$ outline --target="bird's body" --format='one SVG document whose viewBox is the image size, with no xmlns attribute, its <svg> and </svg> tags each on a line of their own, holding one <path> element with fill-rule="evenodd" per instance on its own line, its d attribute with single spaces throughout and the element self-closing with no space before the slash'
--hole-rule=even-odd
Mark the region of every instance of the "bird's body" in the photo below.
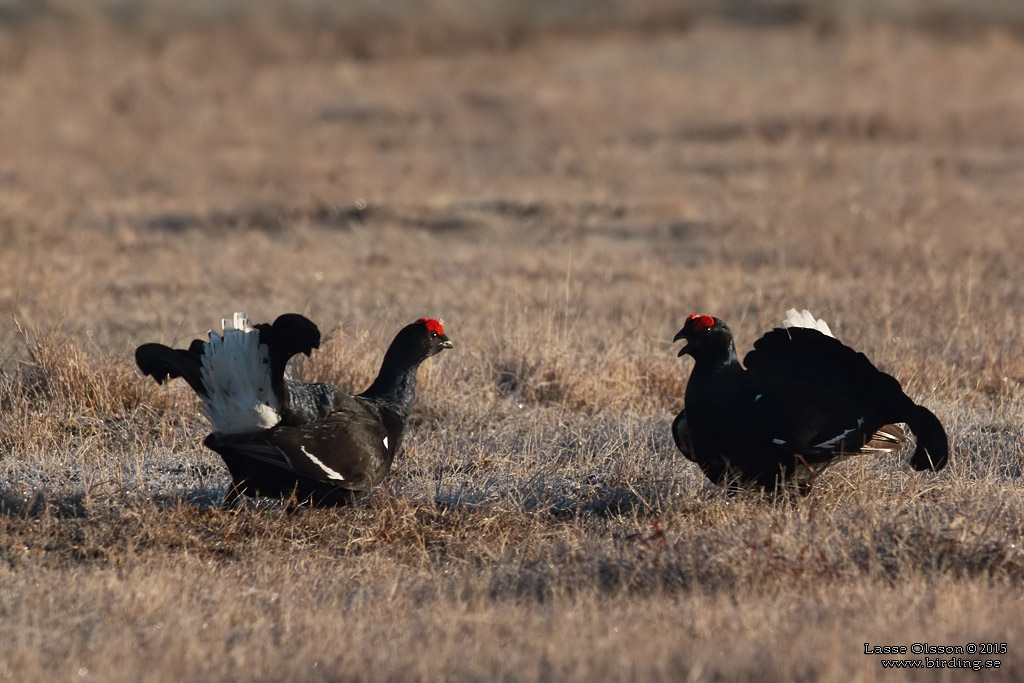
<svg viewBox="0 0 1024 683">
<path fill-rule="evenodd" d="M 673 423 L 673 435 L 681 451 L 700 466 L 709 479 L 717 483 L 752 482 L 770 488 L 793 479 L 804 480 L 838 458 L 861 453 L 886 453 L 898 450 L 905 440 L 905 432 L 894 423 L 907 423 L 919 442 L 910 462 L 915 469 L 940 469 L 947 464 L 948 446 L 944 430 L 933 414 L 908 398 L 895 378 L 876 369 L 866 357 L 833 338 L 827 326 L 806 312 L 790 311 L 783 326 L 764 334 L 740 365 L 731 332 L 723 322 L 710 316 L 691 316 L 677 337 L 689 342 L 680 353 L 694 356 L 695 363 L 685 393 L 686 408 Z"/>
<path fill-rule="evenodd" d="M 283 372 L 290 357 L 298 353 L 308 354 L 319 345 L 319 332 L 311 321 L 292 313 L 280 317 L 271 325 L 250 325 L 243 314 L 236 314 L 231 324 L 225 321 L 223 336 L 211 332 L 209 342 L 195 340 L 186 352 L 157 344 L 140 345 L 135 357 L 142 372 L 161 382 L 181 375 L 201 398 L 213 431 L 203 443 L 222 456 L 234 482 L 224 502 L 232 506 L 240 495 L 290 498 L 296 502 L 323 505 L 346 504 L 367 494 L 383 482 L 399 449 L 415 398 L 416 372 L 422 360 L 452 346 L 438 320 L 421 319 L 401 329 L 389 348 L 375 382 L 360 395 L 351 395 L 330 384 L 286 381 Z"/>
</svg>

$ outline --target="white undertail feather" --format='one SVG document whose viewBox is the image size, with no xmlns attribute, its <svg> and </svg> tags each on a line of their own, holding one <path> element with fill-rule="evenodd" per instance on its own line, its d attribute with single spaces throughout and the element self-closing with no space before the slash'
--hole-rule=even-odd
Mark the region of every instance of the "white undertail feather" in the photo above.
<svg viewBox="0 0 1024 683">
<path fill-rule="evenodd" d="M 201 358 L 201 377 L 207 394 L 204 398 L 205 413 L 211 424 L 213 432 L 217 434 L 230 434 L 249 433 L 273 427 L 280 421 L 280 402 L 273 392 L 271 383 L 269 350 L 267 346 L 259 343 L 259 332 L 251 324 L 244 313 L 235 313 L 231 320 L 222 319 L 223 337 L 211 330 Z"/>
<path fill-rule="evenodd" d="M 785 317 L 781 323 L 782 328 L 797 327 L 815 329 L 829 337 L 834 337 L 827 323 L 821 319 L 816 319 L 812 313 L 805 309 L 801 311 L 792 308 L 785 311 Z"/>
</svg>

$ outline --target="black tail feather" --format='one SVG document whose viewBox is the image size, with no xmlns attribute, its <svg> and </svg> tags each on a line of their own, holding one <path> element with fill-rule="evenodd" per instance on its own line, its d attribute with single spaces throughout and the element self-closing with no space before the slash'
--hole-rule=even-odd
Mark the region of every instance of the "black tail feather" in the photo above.
<svg viewBox="0 0 1024 683">
<path fill-rule="evenodd" d="M 273 324 L 260 324 L 255 326 L 259 331 L 261 344 L 267 345 L 270 355 L 272 388 L 283 404 L 287 403 L 287 394 L 284 378 L 284 370 L 290 358 L 298 353 L 310 354 L 320 344 L 320 331 L 313 322 L 299 314 L 283 314 L 277 318 Z M 151 376 L 159 384 L 178 377 L 182 377 L 199 396 L 206 397 L 206 391 L 201 375 L 201 360 L 207 342 L 196 338 L 187 350 L 173 349 L 160 343 L 149 343 L 139 346 L 135 353 L 136 362 L 143 374 Z"/>
<path fill-rule="evenodd" d="M 929 470 L 938 471 L 945 467 L 948 461 L 949 449 L 947 435 L 941 423 L 933 413 L 924 407 L 915 405 L 912 415 L 906 422 L 917 439 L 917 447 L 910 460 L 911 466 L 916 470 Z"/>
<path fill-rule="evenodd" d="M 173 349 L 160 343 L 149 343 L 141 345 L 136 349 L 135 358 L 140 371 L 145 375 L 151 376 L 158 383 L 163 383 L 171 379 L 179 377 L 183 378 L 198 395 L 206 397 L 206 392 L 200 373 L 203 342 L 195 339 L 188 350 Z"/>
<path fill-rule="evenodd" d="M 285 369 L 290 358 L 299 353 L 309 356 L 312 350 L 319 347 L 321 336 L 318 327 L 306 317 L 299 314 L 282 314 L 271 324 L 255 325 L 260 334 L 260 343 L 268 346 L 270 356 L 272 389 L 282 403 L 282 408 L 287 408 L 288 396 L 284 378 Z"/>
</svg>

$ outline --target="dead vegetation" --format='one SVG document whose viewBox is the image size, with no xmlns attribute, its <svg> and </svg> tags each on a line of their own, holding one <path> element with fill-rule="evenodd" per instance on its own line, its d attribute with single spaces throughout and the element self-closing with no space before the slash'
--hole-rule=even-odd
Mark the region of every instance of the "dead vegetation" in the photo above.
<svg viewBox="0 0 1024 683">
<path fill-rule="evenodd" d="M 766 680 L 954 680 L 948 672 L 884 673 L 862 644 L 1008 642 L 994 681 L 1024 679 L 1020 587 L 1024 581 L 1024 355 L 1024 204 L 1020 195 L 1024 50 L 1010 22 L 950 40 L 892 25 L 830 31 L 805 21 L 752 31 L 709 22 L 678 30 L 538 31 L 527 44 L 355 54 L 307 40 L 302 25 L 219 25 L 214 37 L 189 24 L 127 32 L 100 23 L 4 25 L 0 46 L 4 96 L 0 105 L 0 305 L 8 315 L 0 330 L 0 675 L 18 680 Z M 136 374 L 131 351 L 145 340 L 185 345 L 237 309 L 259 320 L 298 310 L 320 323 L 326 341 L 295 373 L 362 390 L 396 329 L 422 314 L 442 317 L 457 349 L 420 371 L 421 394 L 406 452 L 383 490 L 353 508 L 289 513 L 266 501 L 226 515 L 215 508 L 229 481 L 216 457 L 201 448 L 205 422 L 186 386 L 159 387 Z M 854 460 L 828 469 L 805 499 L 727 494 L 710 486 L 673 447 L 668 426 L 680 407 L 689 367 L 669 341 L 689 312 L 708 312 L 728 320 L 744 350 L 792 304 L 812 308 L 845 341 L 863 350 L 946 423 L 956 456 L 939 476 L 908 472 L 899 461 Z"/>
</svg>

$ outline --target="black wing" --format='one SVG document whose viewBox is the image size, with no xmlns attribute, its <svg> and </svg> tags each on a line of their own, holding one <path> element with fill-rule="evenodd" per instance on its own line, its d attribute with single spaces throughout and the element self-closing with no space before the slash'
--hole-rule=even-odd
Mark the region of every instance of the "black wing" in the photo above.
<svg viewBox="0 0 1024 683">
<path fill-rule="evenodd" d="M 686 416 L 685 408 L 677 415 L 672 425 L 672 434 L 677 447 L 684 457 L 698 465 L 710 481 L 720 484 L 726 483 L 730 476 L 734 476 L 743 473 L 733 471 L 724 458 L 717 454 L 712 456 L 707 453 L 703 457 L 699 457 L 694 448 Z"/>
<path fill-rule="evenodd" d="M 280 425 L 254 434 L 217 437 L 211 435 L 206 442 L 209 447 L 222 455 L 236 481 L 251 479 L 253 473 L 266 472 L 268 465 L 276 469 L 279 482 L 261 481 L 252 482 L 267 496 L 280 485 L 298 479 L 355 491 L 367 491 L 379 485 L 390 468 L 392 455 L 387 432 L 380 420 L 361 400 L 351 398 L 324 419 L 296 426 Z M 281 490 L 287 495 L 292 487 L 286 484 Z"/>
<path fill-rule="evenodd" d="M 694 451 L 686 418 L 685 408 L 677 415 L 672 424 L 672 435 L 678 449 L 688 460 L 696 462 L 696 457 Z"/>
<path fill-rule="evenodd" d="M 806 383 L 780 381 L 776 383 L 760 383 L 749 400 L 749 421 L 750 437 L 756 446 L 784 456 L 800 455 L 810 462 L 825 462 L 841 454 L 858 453 L 865 443 L 872 438 L 878 426 L 878 419 L 857 403 L 837 394 Z"/>
</svg>

